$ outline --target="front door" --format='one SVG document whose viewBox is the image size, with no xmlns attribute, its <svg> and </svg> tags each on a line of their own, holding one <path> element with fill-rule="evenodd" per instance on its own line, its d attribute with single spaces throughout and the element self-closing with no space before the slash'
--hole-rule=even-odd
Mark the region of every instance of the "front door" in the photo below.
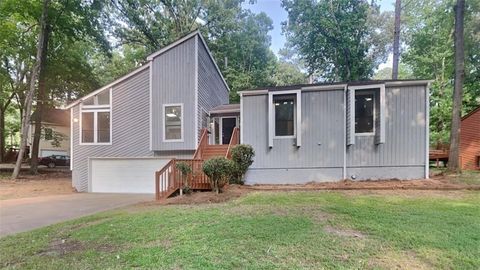
<svg viewBox="0 0 480 270">
<path fill-rule="evenodd" d="M 222 144 L 228 144 L 230 143 L 230 139 L 233 132 L 233 130 L 236 126 L 237 118 L 235 117 L 222 117 L 221 120 L 221 134 Z"/>
</svg>

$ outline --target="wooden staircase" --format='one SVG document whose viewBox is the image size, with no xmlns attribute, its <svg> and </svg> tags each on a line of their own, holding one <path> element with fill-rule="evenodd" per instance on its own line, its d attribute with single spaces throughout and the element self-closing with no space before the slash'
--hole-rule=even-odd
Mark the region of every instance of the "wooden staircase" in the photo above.
<svg viewBox="0 0 480 270">
<path fill-rule="evenodd" d="M 229 146 L 230 145 L 207 145 L 202 153 L 201 159 L 206 160 L 207 160 L 214 157 L 225 157 L 227 153 Z"/>
<path fill-rule="evenodd" d="M 190 188 L 194 190 L 207 190 L 211 189 L 210 181 L 207 176 L 203 173 L 202 169 L 203 161 L 215 157 L 222 157 L 231 158 L 231 150 L 235 145 L 239 144 L 239 128 L 235 127 L 228 145 L 208 145 L 208 129 L 202 129 L 202 134 L 196 151 L 192 159 L 172 159 L 160 170 L 155 172 L 155 183 L 156 199 L 159 200 L 170 197 L 182 188 L 184 184 L 181 172 L 176 167 L 177 162 L 186 162 L 192 170 L 192 173 L 187 176 L 187 180 Z"/>
</svg>

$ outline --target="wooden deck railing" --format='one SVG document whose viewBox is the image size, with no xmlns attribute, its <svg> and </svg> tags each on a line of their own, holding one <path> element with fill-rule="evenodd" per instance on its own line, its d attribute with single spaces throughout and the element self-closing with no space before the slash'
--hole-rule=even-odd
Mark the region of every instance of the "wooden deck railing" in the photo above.
<svg viewBox="0 0 480 270">
<path fill-rule="evenodd" d="M 237 127 L 236 126 L 233 130 L 230 140 L 229 144 L 225 157 L 229 159 L 231 158 L 231 151 L 235 145 L 239 144 L 240 142 L 240 129 Z"/>
<path fill-rule="evenodd" d="M 155 173 L 156 200 L 159 200 L 168 197 L 184 186 L 184 179 L 180 171 L 176 168 L 176 164 L 180 162 L 184 162 L 188 164 L 192 170 L 192 172 L 186 178 L 189 187 L 196 190 L 203 189 L 211 189 L 211 185 L 209 179 L 203 172 L 202 168 L 203 160 L 199 159 L 172 159 L 160 170 Z"/>
<path fill-rule="evenodd" d="M 201 135 L 199 143 L 197 148 L 194 154 L 193 159 L 200 159 L 202 156 L 204 149 L 207 147 L 208 143 L 208 130 L 207 128 L 203 128 L 201 131 Z"/>
</svg>

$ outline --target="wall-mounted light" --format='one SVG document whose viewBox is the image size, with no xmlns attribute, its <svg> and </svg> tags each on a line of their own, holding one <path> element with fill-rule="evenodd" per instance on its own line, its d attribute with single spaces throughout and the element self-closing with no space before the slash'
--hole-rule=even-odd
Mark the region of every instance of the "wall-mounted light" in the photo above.
<svg viewBox="0 0 480 270">
<path fill-rule="evenodd" d="M 77 123 L 79 121 L 78 118 L 75 118 L 74 117 L 73 122 Z"/>
</svg>

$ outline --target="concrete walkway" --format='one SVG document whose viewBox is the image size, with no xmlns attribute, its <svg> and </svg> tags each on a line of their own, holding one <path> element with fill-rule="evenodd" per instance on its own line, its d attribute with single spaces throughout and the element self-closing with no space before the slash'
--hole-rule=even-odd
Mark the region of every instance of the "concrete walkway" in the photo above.
<svg viewBox="0 0 480 270">
<path fill-rule="evenodd" d="M 79 193 L 78 194 L 49 196 L 6 200 L 0 201 L 0 237 L 30 230 L 72 219 L 124 206 L 146 201 L 150 201 L 154 199 L 154 195 L 120 194 L 109 194 Z"/>
</svg>

